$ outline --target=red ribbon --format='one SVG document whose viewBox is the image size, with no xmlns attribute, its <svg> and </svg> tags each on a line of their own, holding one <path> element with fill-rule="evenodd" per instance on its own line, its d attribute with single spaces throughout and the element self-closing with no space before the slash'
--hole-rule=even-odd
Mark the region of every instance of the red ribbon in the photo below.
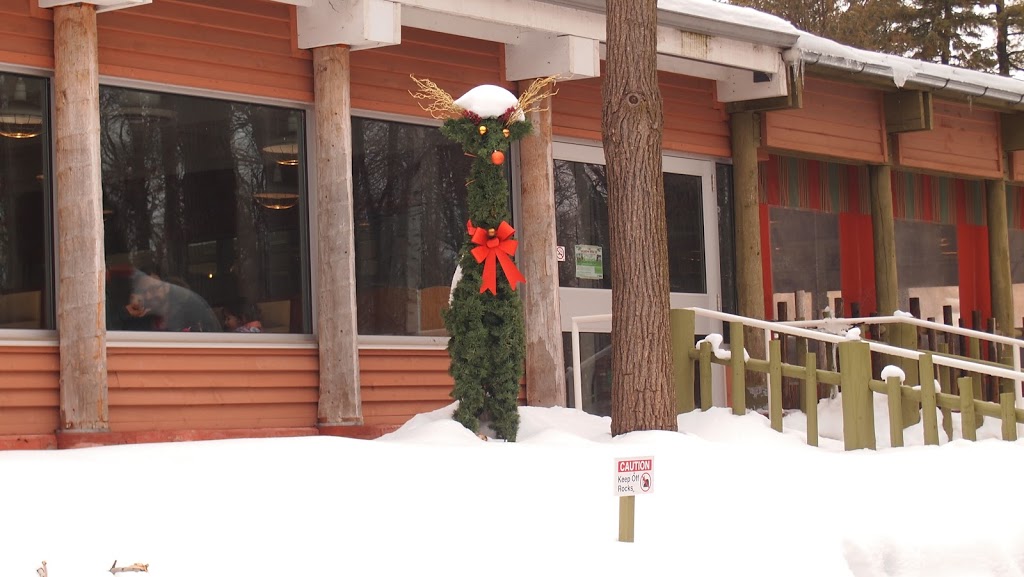
<svg viewBox="0 0 1024 577">
<path fill-rule="evenodd" d="M 480 293 L 490 290 L 496 296 L 496 272 L 495 259 L 499 262 L 503 271 L 508 279 L 512 289 L 515 290 L 517 283 L 527 281 L 510 258 L 517 251 L 518 241 L 510 238 L 515 232 L 514 228 L 503 220 L 496 230 L 494 236 L 489 236 L 488 230 L 481 227 L 474 227 L 471 221 L 467 221 L 467 230 L 471 237 L 471 241 L 477 246 L 470 251 L 478 263 L 484 263 L 483 278 Z"/>
</svg>

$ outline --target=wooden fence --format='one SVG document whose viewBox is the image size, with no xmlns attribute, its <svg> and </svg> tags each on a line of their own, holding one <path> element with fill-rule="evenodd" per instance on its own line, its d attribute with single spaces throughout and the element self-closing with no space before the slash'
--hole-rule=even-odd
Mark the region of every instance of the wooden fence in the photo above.
<svg viewBox="0 0 1024 577">
<path fill-rule="evenodd" d="M 903 446 L 903 428 L 917 422 L 922 414 L 925 444 L 939 444 L 937 410 L 942 414 L 942 426 L 948 438 L 953 439 L 953 413 L 960 413 L 963 439 L 975 440 L 983 417 L 1000 419 L 1003 440 L 1017 440 L 1017 423 L 1024 423 L 1024 410 L 1015 407 L 1014 380 L 1024 376 L 1006 365 L 993 362 L 979 362 L 914 350 L 901 351 L 885 344 L 821 333 L 791 327 L 698 309 L 676 309 L 671 312 L 673 348 L 673 368 L 680 413 L 695 410 L 695 387 L 699 387 L 700 410 L 711 408 L 711 364 L 723 365 L 731 369 L 732 409 L 734 414 L 745 414 L 746 372 L 769 374 L 769 416 L 772 428 L 781 432 L 783 423 L 783 378 L 796 379 L 800 388 L 801 406 L 807 416 L 807 443 L 817 447 L 819 384 L 841 391 L 844 441 L 846 450 L 876 447 L 873 393 L 887 395 L 891 446 Z M 838 370 L 820 369 L 814 352 L 804 352 L 803 365 L 783 362 L 781 343 L 776 334 L 788 334 L 807 339 L 817 339 L 838 348 Z M 893 375 L 884 381 L 872 378 L 872 350 L 886 354 L 901 353 L 903 357 L 916 357 L 916 372 L 920 382 L 939 385 L 914 387 Z M 740 355 L 716 350 L 706 339 L 696 345 L 695 320 L 698 313 L 729 320 L 730 351 L 744 351 Z M 743 347 L 745 325 L 773 331 L 766 359 L 750 358 Z M 998 402 L 982 400 L 982 384 L 986 375 L 999 381 Z"/>
</svg>

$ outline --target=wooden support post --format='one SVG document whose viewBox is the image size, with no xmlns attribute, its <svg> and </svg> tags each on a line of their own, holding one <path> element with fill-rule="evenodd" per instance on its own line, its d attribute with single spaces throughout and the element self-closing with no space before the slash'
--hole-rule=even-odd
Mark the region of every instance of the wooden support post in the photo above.
<svg viewBox="0 0 1024 577">
<path fill-rule="evenodd" d="M 782 432 L 783 425 L 782 386 L 782 369 L 781 342 L 777 339 L 772 339 L 769 344 L 769 394 L 770 400 L 769 404 L 770 420 L 772 428 L 778 432 Z"/>
<path fill-rule="evenodd" d="M 67 432 L 105 431 L 109 428 L 105 312 L 105 262 L 101 180 L 98 58 L 96 7 L 88 3 L 54 7 L 54 70 L 56 167 L 56 223 L 58 255 L 57 328 L 59 336 L 60 366 L 60 404 L 61 428 Z"/>
<path fill-rule="evenodd" d="M 672 356 L 673 378 L 676 390 L 677 410 L 678 414 L 686 413 L 694 410 L 694 363 L 689 354 L 694 347 L 695 335 L 695 314 L 692 310 L 680 309 L 671 309 L 670 314 L 670 322 L 672 345 Z"/>
<path fill-rule="evenodd" d="M 362 424 L 360 393 L 356 313 L 356 291 L 351 137 L 350 48 L 342 45 L 313 47 L 313 60 L 316 136 L 317 140 L 316 161 L 317 177 L 316 190 L 317 245 L 318 249 L 317 268 L 318 301 L 317 316 L 320 392 L 318 407 L 318 426 L 326 427 Z"/>
<path fill-rule="evenodd" d="M 805 359 L 805 371 L 806 379 L 804 383 L 804 400 L 807 423 L 807 441 L 809 445 L 818 446 L 818 423 L 817 404 L 818 400 L 817 379 L 817 362 L 815 353 L 811 352 L 806 354 Z"/>
<path fill-rule="evenodd" d="M 889 413 L 890 437 L 890 447 L 904 447 L 903 428 L 904 428 L 902 415 L 903 411 L 902 394 L 902 390 L 900 378 L 896 376 L 889 376 L 886 381 L 887 400 Z"/>
<path fill-rule="evenodd" d="M 529 405 L 545 407 L 566 406 L 566 390 L 564 356 L 559 304 L 554 195 L 554 178 L 552 158 L 552 119 L 551 106 L 544 106 L 527 114 L 534 128 L 534 133 L 520 141 L 520 164 L 522 211 L 519 264 L 528 282 L 519 286 L 522 291 L 526 346 L 525 372 L 527 401 Z M 519 90 L 527 90 L 530 82 L 519 82 Z"/>
<path fill-rule="evenodd" d="M 870 389 L 871 370 L 870 359 L 870 349 L 868 343 L 861 341 L 844 341 L 838 345 L 840 358 L 844 440 L 846 451 L 866 448 L 875 449 L 876 445 L 874 426 L 873 403 L 873 393 Z"/>
<path fill-rule="evenodd" d="M 618 540 L 621 542 L 634 542 L 635 516 L 635 496 L 619 496 L 619 535 Z"/>
<path fill-rule="evenodd" d="M 743 324 L 737 322 L 730 322 L 730 367 L 732 375 L 732 411 L 734 415 L 744 415 L 746 411 L 745 379 L 744 336 Z"/>
<path fill-rule="evenodd" d="M 1014 337 L 1014 309 L 1008 234 L 1007 201 L 1005 180 L 1000 179 L 986 181 L 987 223 L 989 248 L 992 313 L 996 320 L 996 334 Z"/>
<path fill-rule="evenodd" d="M 870 177 L 870 204 L 872 217 L 877 309 L 882 316 L 892 315 L 898 308 L 898 288 L 896 262 L 893 203 L 891 180 L 891 168 L 887 165 L 873 165 L 869 167 Z M 892 340 L 889 344 L 896 344 Z"/>
<path fill-rule="evenodd" d="M 931 354 L 924 354 L 919 359 L 919 365 L 921 404 L 923 416 L 924 442 L 928 445 L 939 445 L 936 409 L 937 404 L 935 387 L 934 366 Z"/>
<path fill-rule="evenodd" d="M 962 435 L 964 439 L 973 441 L 977 440 L 976 412 L 975 408 L 972 381 L 971 377 L 963 377 L 958 379 L 962 428 Z"/>
<path fill-rule="evenodd" d="M 760 138 L 759 116 L 751 112 L 740 112 L 730 115 L 731 142 L 734 176 L 735 247 L 737 272 L 738 314 L 758 319 L 766 319 L 762 263 L 760 210 L 759 205 L 757 150 Z M 744 395 L 750 395 L 749 399 L 744 399 L 744 408 L 747 401 L 754 407 L 763 407 L 766 402 L 765 379 L 761 373 L 751 374 L 751 386 L 743 389 Z M 762 359 L 766 351 L 763 330 L 751 328 L 745 334 L 745 346 L 752 356 Z M 737 375 L 733 374 L 734 384 Z"/>
</svg>

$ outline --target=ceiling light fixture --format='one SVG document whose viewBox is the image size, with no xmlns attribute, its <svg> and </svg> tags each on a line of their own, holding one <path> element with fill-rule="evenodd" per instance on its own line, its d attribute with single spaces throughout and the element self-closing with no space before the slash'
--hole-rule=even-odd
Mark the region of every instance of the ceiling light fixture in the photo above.
<svg viewBox="0 0 1024 577">
<path fill-rule="evenodd" d="M 37 137 L 42 133 L 43 125 L 43 116 L 39 109 L 30 105 L 27 96 L 27 91 L 24 79 L 18 78 L 15 84 L 13 96 L 10 100 L 4 99 L 0 104 L 0 136 L 15 139 L 25 139 Z"/>
</svg>

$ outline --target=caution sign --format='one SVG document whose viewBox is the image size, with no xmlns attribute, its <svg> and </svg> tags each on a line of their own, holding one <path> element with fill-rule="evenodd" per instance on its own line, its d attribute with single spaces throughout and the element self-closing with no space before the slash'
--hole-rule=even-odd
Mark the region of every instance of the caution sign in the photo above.
<svg viewBox="0 0 1024 577">
<path fill-rule="evenodd" d="M 615 496 L 632 496 L 651 493 L 653 489 L 652 475 L 653 457 L 641 457 L 639 458 L 616 458 L 615 463 Z"/>
</svg>

